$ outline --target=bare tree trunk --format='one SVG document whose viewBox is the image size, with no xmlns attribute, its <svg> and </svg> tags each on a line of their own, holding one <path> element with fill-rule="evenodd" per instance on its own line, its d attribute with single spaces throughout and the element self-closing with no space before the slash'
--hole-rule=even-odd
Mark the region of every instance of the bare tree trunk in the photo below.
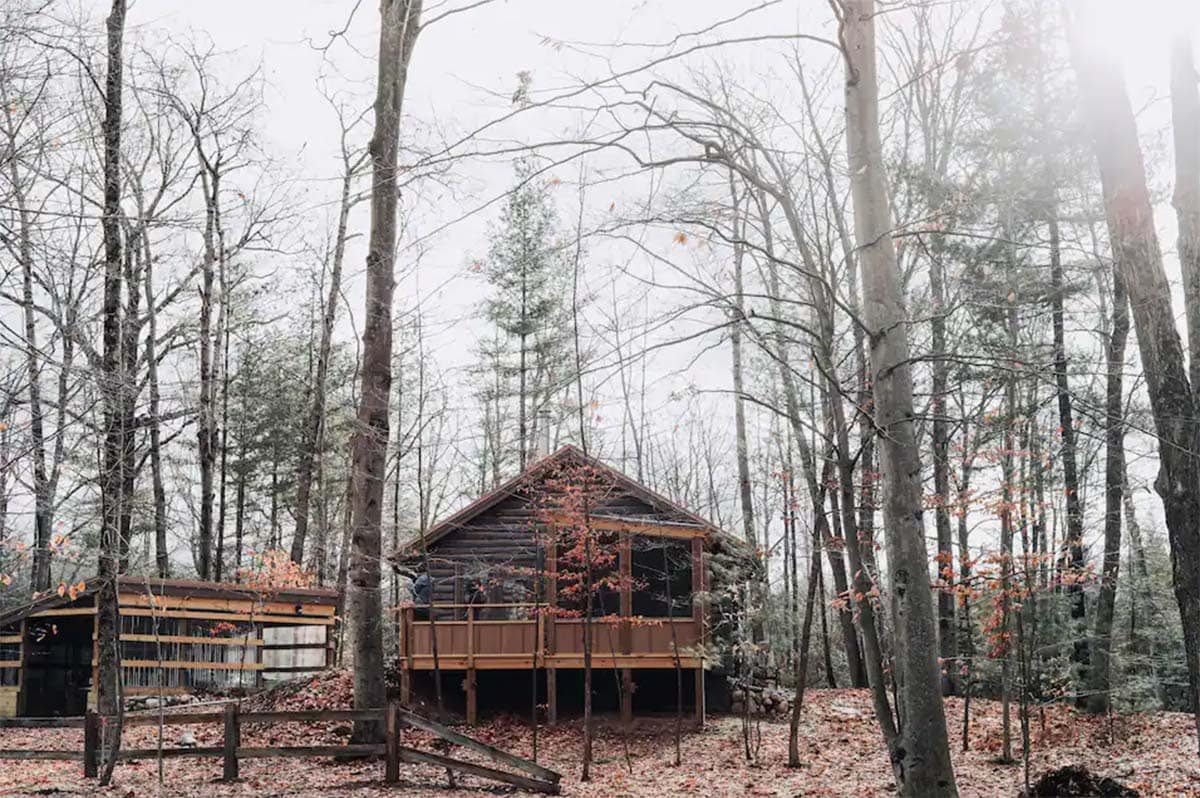
<svg viewBox="0 0 1200 798">
<path fill-rule="evenodd" d="M 355 707 L 363 709 L 384 707 L 386 699 L 383 665 L 381 574 L 382 515 L 387 443 L 389 439 L 392 338 L 391 314 L 392 310 L 398 195 L 396 183 L 401 112 L 410 57 L 418 33 L 422 0 L 382 0 L 375 126 L 369 149 L 373 164 L 369 250 L 367 261 L 366 316 L 363 334 L 360 401 L 352 448 L 352 547 L 349 571 L 350 593 L 350 618 L 354 633 L 354 677 Z M 355 722 L 355 740 L 376 742 L 382 739 L 383 729 L 379 720 Z"/>
<path fill-rule="evenodd" d="M 1105 438 L 1106 442 L 1104 551 L 1099 594 L 1094 615 L 1094 629 L 1091 655 L 1088 709 L 1095 714 L 1108 711 L 1113 621 L 1120 561 L 1122 514 L 1125 467 L 1124 438 L 1125 431 L 1123 377 L 1126 344 L 1129 330 L 1129 315 L 1127 295 L 1121 275 L 1114 269 L 1112 321 L 1107 354 Z"/>
<path fill-rule="evenodd" d="M 790 361 L 787 331 L 783 324 L 781 293 L 777 264 L 774 257 L 770 215 L 764 198 L 760 195 L 757 199 L 765 239 L 768 291 L 770 295 L 771 314 L 774 318 L 774 346 L 770 347 L 777 364 L 784 393 L 785 409 L 796 442 L 810 495 L 813 502 L 814 525 L 821 533 L 835 588 L 839 596 L 849 596 L 849 588 L 842 542 L 832 538 L 824 506 L 824 492 L 819 487 L 814 459 L 801 419 L 801 408 Z M 844 605 L 837 613 L 852 686 L 865 687 L 868 681 L 850 607 Z"/>
<path fill-rule="evenodd" d="M 51 539 L 53 523 L 53 510 L 49 493 L 49 478 L 46 465 L 46 452 L 40 380 L 41 370 L 39 359 L 43 356 L 38 347 L 34 295 L 32 221 L 26 203 L 26 194 L 18 169 L 18 159 L 15 155 L 8 159 L 13 201 L 18 212 L 17 255 L 20 262 L 21 274 L 30 422 L 30 455 L 32 462 L 32 485 L 34 496 L 34 542 L 31 587 L 35 593 L 49 590 L 51 583 Z M 6 123 L 12 128 L 11 107 L 5 102 Z M 15 153 L 16 141 L 14 137 L 13 144 Z"/>
<path fill-rule="evenodd" d="M 1171 550 L 1173 586 L 1179 608 L 1189 675 L 1190 701 L 1200 735 L 1197 695 L 1200 690 L 1200 494 L 1200 467 L 1196 455 L 1197 429 L 1194 400 L 1184 360 L 1183 348 L 1171 308 L 1170 286 L 1163 265 L 1146 178 L 1145 166 L 1130 100 L 1120 73 L 1115 65 L 1087 49 L 1087 43 L 1072 38 L 1072 56 L 1080 84 L 1084 111 L 1090 128 L 1100 168 L 1108 230 L 1115 261 L 1122 274 L 1128 293 L 1159 444 L 1160 469 L 1155 488 L 1162 498 Z M 1198 301 L 1185 292 L 1185 303 Z"/>
<path fill-rule="evenodd" d="M 953 538 L 950 514 L 949 443 L 950 434 L 946 406 L 949 366 L 947 358 L 946 317 L 948 311 L 945 284 L 945 269 L 939 248 L 930 257 L 930 289 L 934 306 L 931 313 L 932 349 L 932 384 L 931 388 L 932 448 L 934 487 L 934 507 L 937 545 L 936 570 L 943 585 L 937 593 L 939 653 L 946 673 L 943 679 L 943 690 L 948 696 L 956 693 L 957 678 L 950 666 L 955 657 L 955 602 L 953 590 L 949 587 L 953 581 Z"/>
<path fill-rule="evenodd" d="M 807 677 L 814 606 L 819 572 L 821 568 L 819 555 L 820 545 L 819 537 L 814 534 L 811 542 L 810 563 L 803 620 L 794 677 L 796 681 L 794 700 L 789 724 L 788 767 L 796 768 L 801 766 L 799 750 L 799 729 Z"/>
<path fill-rule="evenodd" d="M 212 317 L 215 270 L 217 255 L 214 239 L 216 234 L 216 207 L 219 185 L 219 173 L 213 174 L 211 181 L 206 168 L 202 162 L 201 179 L 205 200 L 204 252 L 202 266 L 201 302 L 199 323 L 200 369 L 200 387 L 197 435 L 200 478 L 199 545 L 198 576 L 202 581 L 212 577 L 214 477 L 216 457 L 216 428 L 214 399 Z"/>
<path fill-rule="evenodd" d="M 332 336 L 341 289 L 341 282 L 349 216 L 353 206 L 351 191 L 358 164 L 350 162 L 343 152 L 345 169 L 342 182 L 338 222 L 332 260 L 328 298 L 324 309 L 312 398 L 308 411 L 303 435 L 297 479 L 295 531 L 291 547 L 291 560 L 302 564 L 307 531 L 313 473 L 326 399 L 326 382 L 332 342 Z"/>
<path fill-rule="evenodd" d="M 105 113 L 103 127 L 104 198 L 102 224 L 105 258 L 103 305 L 103 344 L 101 385 L 104 407 L 104 441 L 101 480 L 102 520 L 98 563 L 97 628 L 97 707 L 101 715 L 118 717 L 116 724 L 106 724 L 106 760 L 100 783 L 107 786 L 111 778 L 120 744 L 122 699 L 119 643 L 120 623 L 117 583 L 120 553 L 120 522 L 122 514 L 124 447 L 122 398 L 124 394 L 121 351 L 121 312 L 122 270 L 120 157 L 121 153 L 123 39 L 126 8 L 125 0 L 114 0 L 107 22 L 107 73 L 105 81 Z"/>
<path fill-rule="evenodd" d="M 1073 573 L 1080 573 L 1084 566 L 1083 535 L 1083 517 L 1080 499 L 1074 421 L 1068 376 L 1064 316 L 1064 282 L 1057 211 L 1052 201 L 1049 216 L 1049 245 L 1054 351 L 1054 367 L 1061 440 L 1060 456 L 1063 474 L 1066 511 L 1066 537 L 1063 556 L 1068 569 Z M 1076 635 L 1072 651 L 1072 662 L 1086 671 L 1088 663 L 1088 645 L 1085 621 L 1086 602 L 1082 584 L 1074 578 L 1066 590 L 1071 597 L 1072 634 Z"/>
<path fill-rule="evenodd" d="M 888 742 L 898 791 L 903 796 L 957 796 L 950 755 L 937 660 L 937 639 L 922 518 L 923 499 L 920 458 L 913 422 L 913 394 L 906 317 L 891 229 L 888 185 L 884 169 L 879 125 L 874 22 L 876 10 L 875 0 L 842 0 L 840 21 L 846 56 L 846 128 L 851 191 L 863 284 L 863 318 L 871 343 L 870 352 L 883 488 L 885 529 L 895 641 L 894 668 L 898 689 L 897 703 L 902 724 Z M 879 718 L 885 730 L 892 718 Z"/>
<path fill-rule="evenodd" d="M 1002 742 L 1001 761 L 1012 762 L 1011 703 L 1013 685 L 1011 633 L 1012 625 L 1011 598 L 1013 590 L 1013 547 L 1014 531 L 1013 514 L 1015 475 L 1013 456 L 1015 449 L 1015 430 L 1017 414 L 1017 385 L 1018 377 L 1016 368 L 1010 367 L 1006 375 L 1005 412 L 1001 460 L 1000 553 L 1001 582 L 999 599 L 1001 622 L 1000 632 L 1002 727 Z M 1008 359 L 1012 364 L 1018 360 L 1018 320 L 1015 287 L 1010 283 L 1006 310 Z M 1009 260 L 1010 281 L 1012 264 Z"/>
<path fill-rule="evenodd" d="M 154 513 L 155 555 L 157 575 L 162 579 L 170 576 L 170 568 L 167 538 L 166 497 L 163 470 L 161 427 L 159 416 L 161 399 L 158 374 L 157 331 L 157 312 L 153 286 L 153 260 L 148 236 L 144 234 L 141 241 L 144 255 L 143 277 L 147 316 L 146 354 L 148 383 L 148 425 L 150 444 L 150 458 Z"/>
<path fill-rule="evenodd" d="M 1179 34 L 1173 38 L 1171 48 L 1171 97 L 1176 181 L 1173 199 L 1179 231 L 1178 249 L 1184 289 L 1189 357 L 1189 375 L 1193 393 L 1200 392 L 1200 90 L 1198 86 L 1199 79 L 1193 57 L 1192 42 L 1187 34 Z"/>
</svg>

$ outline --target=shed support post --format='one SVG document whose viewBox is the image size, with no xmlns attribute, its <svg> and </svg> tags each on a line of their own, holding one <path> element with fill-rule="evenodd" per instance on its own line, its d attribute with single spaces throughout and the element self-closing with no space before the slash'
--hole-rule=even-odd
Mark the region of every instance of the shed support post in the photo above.
<svg viewBox="0 0 1200 798">
<path fill-rule="evenodd" d="M 702 666 L 695 669 L 695 715 L 696 721 L 699 727 L 703 728 L 705 724 L 706 697 L 705 692 L 705 671 Z"/>
<path fill-rule="evenodd" d="M 96 778 L 98 774 L 98 753 L 100 734 L 100 722 L 98 714 L 93 709 L 88 709 L 85 714 L 84 733 L 84 774 L 86 778 Z"/>
<path fill-rule="evenodd" d="M 546 669 L 546 679 L 547 721 L 550 726 L 557 725 L 557 669 L 552 667 Z"/>
<path fill-rule="evenodd" d="M 239 768 L 237 756 L 237 749 L 240 743 L 240 731 L 238 717 L 238 707 L 236 703 L 230 703 L 225 706 L 224 715 L 223 768 L 223 780 L 227 782 L 237 781 L 239 774 Z"/>
<path fill-rule="evenodd" d="M 386 708 L 386 748 L 385 783 L 395 783 L 399 781 L 399 743 L 398 730 L 399 710 L 395 702 L 390 702 Z"/>
</svg>

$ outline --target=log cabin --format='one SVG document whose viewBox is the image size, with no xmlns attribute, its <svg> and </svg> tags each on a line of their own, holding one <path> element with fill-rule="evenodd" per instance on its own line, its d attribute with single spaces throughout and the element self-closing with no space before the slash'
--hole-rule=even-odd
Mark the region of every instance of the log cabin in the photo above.
<svg viewBox="0 0 1200 798">
<path fill-rule="evenodd" d="M 632 717 L 639 680 L 675 698 L 680 673 L 690 683 L 688 700 L 701 723 L 705 712 L 705 670 L 712 665 L 712 616 L 708 604 L 715 553 L 751 561 L 753 552 L 706 520 L 569 444 L 435 525 L 394 555 L 394 563 L 422 583 L 417 595 L 397 609 L 402 700 L 408 702 L 414 677 L 436 670 L 453 684 L 460 675 L 468 723 L 477 720 L 480 677 L 503 671 L 515 676 L 508 684 L 533 684 L 550 724 L 557 720 L 560 684 L 569 681 L 571 694 L 577 694 L 589 638 L 592 668 L 602 676 L 612 673 L 622 717 Z M 504 690 L 503 683 L 492 680 L 493 690 Z"/>
<path fill-rule="evenodd" d="M 337 591 L 317 588 L 273 589 L 239 583 L 218 583 L 121 575 L 118 584 L 123 695 L 127 697 L 179 695 L 199 691 L 257 687 L 267 682 L 313 673 L 327 667 L 337 602 Z M 51 593 L 16 607 L 0 610 L 0 716 L 75 716 L 96 705 L 97 662 L 96 583 L 84 580 L 82 589 Z"/>
</svg>

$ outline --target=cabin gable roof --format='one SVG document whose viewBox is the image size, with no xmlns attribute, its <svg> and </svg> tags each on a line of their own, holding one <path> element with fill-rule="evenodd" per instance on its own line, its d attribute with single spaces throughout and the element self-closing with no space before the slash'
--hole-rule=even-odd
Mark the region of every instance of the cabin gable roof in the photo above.
<svg viewBox="0 0 1200 798">
<path fill-rule="evenodd" d="M 434 525 L 425 535 L 423 544 L 431 548 L 455 532 L 469 532 L 477 519 L 489 514 L 502 511 L 509 506 L 523 506 L 529 503 L 523 494 L 559 466 L 572 462 L 584 464 L 605 474 L 625 501 L 631 499 L 641 507 L 599 506 L 592 515 L 593 519 L 612 525 L 628 524 L 631 529 L 649 522 L 660 528 L 678 527 L 681 532 L 699 533 L 705 538 L 735 547 L 742 545 L 707 520 L 655 492 L 613 467 L 585 454 L 575 446 L 568 444 L 528 467 L 521 473 Z M 420 551 L 422 540 L 412 540 L 403 550 L 402 555 Z"/>
</svg>

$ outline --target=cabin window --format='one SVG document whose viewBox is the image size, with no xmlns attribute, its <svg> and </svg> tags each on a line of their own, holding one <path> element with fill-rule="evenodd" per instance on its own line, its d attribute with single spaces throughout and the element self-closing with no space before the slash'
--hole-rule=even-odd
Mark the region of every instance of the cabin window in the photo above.
<svg viewBox="0 0 1200 798">
<path fill-rule="evenodd" d="M 620 614 L 620 594 L 619 549 L 617 536 L 612 534 L 595 535 L 591 547 L 592 617 Z M 587 559 L 585 555 L 589 548 L 584 539 L 559 538 L 558 547 L 557 581 L 556 585 L 557 606 L 566 613 L 582 615 L 586 612 L 586 599 Z"/>
<path fill-rule="evenodd" d="M 686 540 L 635 537 L 632 541 L 632 613 L 636 616 L 659 618 L 670 617 L 689 617 L 692 612 L 692 575 L 691 542 Z"/>
</svg>

